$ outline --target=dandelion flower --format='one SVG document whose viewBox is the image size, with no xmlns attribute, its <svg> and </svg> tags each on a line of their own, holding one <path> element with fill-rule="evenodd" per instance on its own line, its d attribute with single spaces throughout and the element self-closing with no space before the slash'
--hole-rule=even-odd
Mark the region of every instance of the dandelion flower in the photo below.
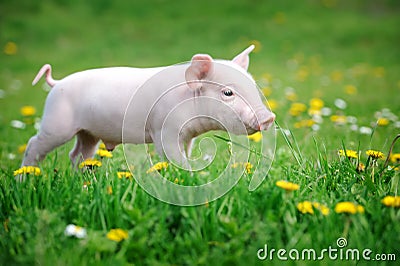
<svg viewBox="0 0 400 266">
<path fill-rule="evenodd" d="M 374 159 L 380 159 L 384 158 L 384 154 L 382 152 L 374 150 L 367 150 L 366 153 L 368 156 Z"/>
<path fill-rule="evenodd" d="M 306 120 L 301 120 L 295 123 L 294 126 L 296 128 L 308 128 L 312 127 L 315 123 L 315 121 L 311 119 L 304 119 Z"/>
<path fill-rule="evenodd" d="M 13 55 L 17 54 L 18 48 L 16 43 L 11 41 L 9 43 L 8 41 L 4 47 L 4 50 L 3 50 L 6 55 Z"/>
<path fill-rule="evenodd" d="M 400 196 L 387 196 L 383 198 L 381 202 L 383 202 L 381 203 L 388 207 L 394 207 L 399 208 L 400 206 Z"/>
<path fill-rule="evenodd" d="M 147 170 L 146 173 L 151 173 L 157 171 L 162 171 L 160 170 L 165 169 L 169 166 L 168 162 L 159 162 L 157 163 Z"/>
<path fill-rule="evenodd" d="M 301 213 L 305 214 L 309 213 L 310 214 L 314 214 L 314 209 L 316 209 L 320 211 L 324 216 L 328 215 L 330 211 L 328 207 L 324 205 L 317 202 L 304 201 L 297 204 L 297 208 Z"/>
<path fill-rule="evenodd" d="M 356 151 L 352 150 L 348 150 L 344 151 L 345 150 L 339 150 L 339 152 L 338 152 L 340 156 L 351 158 L 353 158 L 357 159 L 358 157 L 358 153 Z"/>
<path fill-rule="evenodd" d="M 248 136 L 249 139 L 255 142 L 258 142 L 262 140 L 262 135 L 261 131 L 259 131 L 253 134 Z"/>
<path fill-rule="evenodd" d="M 392 163 L 400 163 L 400 153 L 393 153 L 395 154 L 391 154 L 390 159 Z"/>
<path fill-rule="evenodd" d="M 369 127 L 361 126 L 359 130 L 360 134 L 369 135 L 373 134 L 372 133 L 372 129 Z"/>
<path fill-rule="evenodd" d="M 347 121 L 347 120 L 346 116 L 342 115 L 332 115 L 330 118 L 330 120 L 336 124 L 341 125 L 345 124 Z"/>
<path fill-rule="evenodd" d="M 245 162 L 245 169 L 247 174 L 250 174 L 252 171 L 253 165 L 251 163 L 247 162 L 246 164 Z"/>
<path fill-rule="evenodd" d="M 357 88 L 353 85 L 346 85 L 344 88 L 345 93 L 349 95 L 353 95 L 357 93 Z"/>
<path fill-rule="evenodd" d="M 18 169 L 13 172 L 14 176 L 25 174 L 35 174 L 33 175 L 37 176 L 41 174 L 41 169 L 35 166 L 24 166 Z"/>
<path fill-rule="evenodd" d="M 96 153 L 98 155 L 102 158 L 105 157 L 110 158 L 112 157 L 112 153 L 110 151 L 103 149 L 98 149 Z"/>
<path fill-rule="evenodd" d="M 366 171 L 365 170 L 365 165 L 364 164 L 360 162 L 357 166 L 357 169 L 356 170 L 358 173 Z"/>
<path fill-rule="evenodd" d="M 318 98 L 312 98 L 309 103 L 310 105 L 310 109 L 319 110 L 320 110 L 324 107 L 324 103 L 322 99 Z"/>
<path fill-rule="evenodd" d="M 100 143 L 98 148 L 101 149 L 106 150 L 106 145 L 102 142 Z"/>
<path fill-rule="evenodd" d="M 292 191 L 297 190 L 299 189 L 299 185 L 294 183 L 283 180 L 280 180 L 276 182 L 276 186 L 277 186 L 287 191 Z"/>
<path fill-rule="evenodd" d="M 262 92 L 265 97 L 267 97 L 271 95 L 272 91 L 270 87 L 265 87 L 261 89 Z"/>
<path fill-rule="evenodd" d="M 107 233 L 106 237 L 110 240 L 117 242 L 121 242 L 123 240 L 128 238 L 128 232 L 125 230 L 121 229 L 117 228 L 119 229 L 112 229 Z"/>
<path fill-rule="evenodd" d="M 301 202 L 297 204 L 297 208 L 300 212 L 304 214 L 308 213 L 310 214 L 314 214 L 314 211 L 312 206 L 312 202 L 308 201 L 303 201 L 305 202 Z"/>
<path fill-rule="evenodd" d="M 267 103 L 266 101 L 266 105 L 268 106 L 271 111 L 275 111 L 279 106 L 279 104 L 277 100 L 273 99 L 269 99 Z"/>
<path fill-rule="evenodd" d="M 387 126 L 389 123 L 390 122 L 389 119 L 385 118 L 379 118 L 376 123 L 377 123 L 378 126 Z"/>
<path fill-rule="evenodd" d="M 68 224 L 64 232 L 65 235 L 68 236 L 75 236 L 77 238 L 85 238 L 87 234 L 86 229 L 79 226 L 77 226 L 73 224 Z"/>
<path fill-rule="evenodd" d="M 129 178 L 133 177 L 132 173 L 127 171 L 121 171 L 117 172 L 117 175 L 119 179 L 125 178 L 129 179 Z"/>
<path fill-rule="evenodd" d="M 25 152 L 27 145 L 28 144 L 22 144 L 24 145 L 20 145 L 18 148 L 18 153 L 23 154 Z"/>
<path fill-rule="evenodd" d="M 340 202 L 336 204 L 335 209 L 334 209 L 336 213 L 347 213 L 351 214 L 360 213 L 364 213 L 364 208 L 360 205 L 350 202 Z"/>
<path fill-rule="evenodd" d="M 21 106 L 20 112 L 22 116 L 33 116 L 36 112 L 36 111 L 35 107 L 31 106 L 23 106 L 22 108 Z"/>
<path fill-rule="evenodd" d="M 107 188 L 107 194 L 111 195 L 113 192 L 112 186 L 107 186 L 106 190 Z"/>
<path fill-rule="evenodd" d="M 298 116 L 302 113 L 307 110 L 307 106 L 305 104 L 297 102 L 293 103 L 292 102 L 291 108 L 290 106 L 289 112 L 291 116 Z"/>
<path fill-rule="evenodd" d="M 99 167 L 103 164 L 101 162 L 95 159 L 91 158 L 90 158 L 88 159 L 87 159 L 81 163 L 79 164 L 79 168 L 83 168 L 86 167 L 90 168 Z"/>
</svg>

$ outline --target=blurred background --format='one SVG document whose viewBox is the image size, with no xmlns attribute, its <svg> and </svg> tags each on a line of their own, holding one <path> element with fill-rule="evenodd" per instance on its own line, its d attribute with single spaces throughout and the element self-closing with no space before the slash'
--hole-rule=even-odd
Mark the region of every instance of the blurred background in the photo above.
<svg viewBox="0 0 400 266">
<path fill-rule="evenodd" d="M 60 79 L 71 73 L 90 68 L 113 66 L 149 67 L 174 64 L 189 60 L 196 53 L 208 53 L 216 58 L 230 59 L 251 44 L 257 46 L 251 57 L 250 69 L 278 117 L 279 122 L 289 128 L 301 119 L 290 114 L 289 108 L 293 102 L 301 102 L 308 105 L 313 96 L 322 99 L 325 106 L 332 107 L 333 113 L 356 116 L 359 124 L 369 126 L 376 118 L 376 112 L 388 107 L 393 115 L 400 115 L 400 3 L 395 0 L 357 0 L 353 1 L 337 0 L 277 1 L 247 0 L 232 1 L 226 0 L 178 1 L 156 0 L 139 1 L 123 0 L 49 0 L 38 1 L 24 0 L 4 1 L 0 2 L 0 117 L 0 131 L 3 147 L 9 145 L 6 140 L 17 133 L 9 125 L 11 120 L 18 119 L 21 106 L 28 105 L 34 106 L 40 117 L 47 93 L 40 84 L 33 88 L 30 83 L 42 65 L 49 62 L 52 66 L 54 79 Z M 325 133 L 343 134 L 345 138 L 354 138 L 353 133 L 343 133 L 343 128 L 337 128 L 333 133 L 329 127 Z M 346 102 L 345 110 L 334 106 L 334 102 L 338 97 Z M 392 135 L 400 130 L 394 125 L 384 135 Z M 18 140 L 22 143 L 29 138 L 24 135 Z M 304 135 L 311 130 L 305 128 Z"/>
</svg>

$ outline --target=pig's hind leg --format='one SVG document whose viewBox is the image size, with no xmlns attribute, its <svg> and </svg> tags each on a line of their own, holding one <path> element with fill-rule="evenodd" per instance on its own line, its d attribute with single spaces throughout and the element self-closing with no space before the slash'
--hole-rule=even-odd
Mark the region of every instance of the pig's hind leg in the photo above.
<svg viewBox="0 0 400 266">
<path fill-rule="evenodd" d="M 78 132 L 76 142 L 74 147 L 71 151 L 69 155 L 72 162 L 75 166 L 79 164 L 82 161 L 93 157 L 96 150 L 99 139 L 95 137 L 88 132 L 83 130 L 82 130 Z"/>
<path fill-rule="evenodd" d="M 22 166 L 37 166 L 38 162 L 43 160 L 47 154 L 57 147 L 60 146 L 68 141 L 74 136 L 74 132 L 69 133 L 64 131 L 62 134 L 55 133 L 51 133 L 45 130 L 41 130 L 38 134 L 32 137 L 29 141 L 27 145 L 23 162 L 22 161 Z"/>
</svg>

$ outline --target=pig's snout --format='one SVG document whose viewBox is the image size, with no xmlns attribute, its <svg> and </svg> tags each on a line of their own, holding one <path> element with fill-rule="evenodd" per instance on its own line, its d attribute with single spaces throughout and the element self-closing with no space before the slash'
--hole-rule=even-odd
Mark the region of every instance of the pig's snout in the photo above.
<svg viewBox="0 0 400 266">
<path fill-rule="evenodd" d="M 274 115 L 276 114 L 270 113 L 266 118 L 260 121 L 259 122 L 258 129 L 259 131 L 264 130 L 268 130 L 275 120 L 276 116 Z"/>
<path fill-rule="evenodd" d="M 271 111 L 264 107 L 262 107 L 255 110 L 255 116 L 253 119 L 253 129 L 257 130 L 258 131 L 264 130 L 268 130 L 275 120 L 276 117 L 274 113 L 271 112 Z"/>
</svg>

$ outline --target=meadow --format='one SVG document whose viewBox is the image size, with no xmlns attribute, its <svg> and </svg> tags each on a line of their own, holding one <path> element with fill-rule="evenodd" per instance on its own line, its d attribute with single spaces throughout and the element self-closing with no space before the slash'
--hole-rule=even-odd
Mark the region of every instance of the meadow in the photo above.
<svg viewBox="0 0 400 266">
<path fill-rule="evenodd" d="M 76 1 L 52 0 L 39 1 L 19 0 L 0 3 L 0 265 L 267 265 L 271 264 L 310 265 L 397 265 L 400 258 L 400 200 L 399 195 L 400 142 L 396 137 L 400 132 L 400 28 L 400 5 L 395 1 L 355 1 L 327 0 L 285 1 L 161 1 Z M 195 53 L 208 53 L 216 58 L 232 58 L 251 44 L 257 46 L 250 56 L 250 71 L 277 117 L 275 156 L 271 167 L 244 161 L 236 165 L 226 165 L 229 148 L 227 143 L 211 134 L 218 146 L 218 158 L 212 166 L 193 176 L 168 164 L 159 164 L 156 170 L 139 157 L 129 162 L 134 166 L 131 176 L 126 163 L 122 146 L 117 147 L 111 154 L 100 151 L 95 158 L 97 165 L 77 172 L 72 168 L 67 154 L 73 145 L 72 141 L 50 153 L 37 169 L 27 169 L 26 182 L 15 181 L 28 139 L 37 132 L 48 88 L 43 81 L 33 88 L 30 84 L 42 64 L 52 64 L 54 78 L 59 79 L 73 72 L 96 67 L 119 66 L 151 67 L 188 61 Z M 146 179 L 154 171 L 158 171 L 170 181 L 187 186 L 206 182 L 225 168 L 234 175 L 244 172 L 238 183 L 225 195 L 214 201 L 191 207 L 174 206 L 155 199 L 138 184 L 137 179 Z M 255 169 L 265 172 L 266 177 L 260 187 L 250 192 L 247 187 Z M 259 145 L 257 136 L 249 138 L 252 145 Z"/>
</svg>

